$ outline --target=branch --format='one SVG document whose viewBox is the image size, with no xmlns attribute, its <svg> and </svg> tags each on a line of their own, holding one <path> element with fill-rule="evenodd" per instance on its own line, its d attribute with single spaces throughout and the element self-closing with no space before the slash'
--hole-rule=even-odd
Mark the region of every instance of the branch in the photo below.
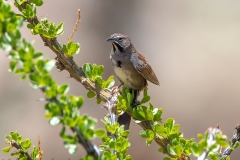
<svg viewBox="0 0 240 160">
<path fill-rule="evenodd" d="M 82 68 L 77 65 L 73 59 L 73 57 L 66 56 L 61 45 L 60 44 L 57 40 L 57 38 L 55 37 L 51 39 L 47 38 L 40 34 L 45 46 L 49 47 L 56 55 L 56 61 L 57 59 L 56 65 L 58 69 L 63 70 L 67 70 L 74 79 L 79 82 L 88 90 L 94 92 L 97 96 L 98 99 L 99 97 L 102 101 L 106 102 L 111 101 L 111 103 L 116 104 L 117 102 L 117 98 L 113 98 L 111 97 L 113 96 L 111 92 L 111 90 L 105 89 L 103 89 L 96 85 L 96 83 L 86 77 L 84 73 Z M 171 143 L 166 139 L 159 135 L 156 135 L 155 140 L 158 145 L 163 148 L 163 153 L 165 153 L 171 157 L 176 159 L 176 157 L 167 152 L 167 145 Z M 143 121 L 139 123 L 138 123 L 144 130 L 149 129 L 149 130 L 153 130 L 152 126 L 153 122 L 154 121 Z M 37 17 L 32 18 L 26 18 L 27 22 L 28 22 L 34 26 L 35 26 L 40 23 Z M 20 5 L 22 9 L 26 9 L 27 4 L 31 5 L 29 1 L 26 1 Z M 183 159 L 190 159 L 187 155 L 183 155 Z M 127 110 L 128 114 L 132 116 L 132 112 L 128 111 Z M 111 100 L 113 99 L 116 101 Z M 14 1 L 17 2 L 16 0 Z"/>
<path fill-rule="evenodd" d="M 77 136 L 79 144 L 81 144 L 86 151 L 88 155 L 91 155 L 96 160 L 98 160 L 100 156 L 100 153 L 97 147 L 94 146 L 91 142 L 92 141 L 90 141 L 84 137 L 83 133 L 76 127 L 72 127 L 70 128 L 73 132 L 77 133 Z M 50 99 L 45 99 L 50 102 L 54 102 L 62 108 L 63 108 L 61 104 L 57 98 L 54 98 Z M 42 90 L 40 91 L 45 92 L 45 89 L 43 88 L 40 89 Z M 62 117 L 64 114 L 62 109 L 62 111 Z"/>
<path fill-rule="evenodd" d="M 33 160 L 31 156 L 30 156 L 28 152 L 24 152 L 22 148 L 18 143 L 13 140 L 11 140 L 10 143 L 10 145 L 18 150 L 21 150 L 19 151 L 22 155 L 23 154 L 27 156 L 27 160 Z"/>
<path fill-rule="evenodd" d="M 236 142 L 240 142 L 240 125 L 238 124 L 237 124 L 235 129 L 237 130 L 233 133 L 233 136 L 230 141 L 232 145 L 227 147 L 222 154 L 225 158 L 226 157 L 230 155 L 234 149 L 230 146 L 233 146 Z"/>
</svg>

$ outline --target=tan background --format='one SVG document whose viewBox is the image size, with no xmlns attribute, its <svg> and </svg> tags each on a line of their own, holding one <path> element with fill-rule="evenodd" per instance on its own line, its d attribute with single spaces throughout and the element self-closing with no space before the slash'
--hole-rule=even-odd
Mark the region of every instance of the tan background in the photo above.
<svg viewBox="0 0 240 160">
<path fill-rule="evenodd" d="M 65 34 L 57 39 L 62 43 L 66 43 L 75 22 L 77 9 L 80 8 L 82 12 L 82 21 L 73 39 L 82 45 L 80 53 L 74 57 L 79 66 L 86 62 L 105 65 L 104 78 L 114 74 L 109 58 L 111 44 L 104 41 L 114 32 L 123 32 L 129 34 L 137 50 L 145 55 L 152 66 L 162 86 L 149 85 L 149 93 L 152 97 L 151 102 L 157 107 L 164 108 L 163 121 L 172 116 L 181 126 L 181 130 L 186 138 L 196 138 L 197 133 L 204 133 L 207 128 L 219 124 L 223 132 L 230 138 L 234 130 L 235 123 L 239 123 L 240 87 L 240 1 L 207 0 L 197 1 L 186 0 L 168 1 L 158 0 L 146 1 L 134 0 L 130 1 L 126 0 L 117 1 L 103 0 L 76 0 L 68 1 L 51 0 L 45 1 L 44 6 L 38 9 L 38 17 L 43 16 L 56 23 L 65 22 Z M 30 137 L 37 146 L 37 135 L 41 136 L 41 148 L 44 152 L 44 160 L 54 159 L 59 160 L 78 159 L 86 153 L 80 146 L 77 154 L 70 156 L 62 144 L 62 140 L 58 135 L 61 127 L 51 127 L 43 116 L 44 112 L 44 103 L 36 100 L 43 97 L 41 91 L 31 89 L 27 81 L 21 82 L 20 78 L 7 71 L 9 61 L 5 53 L 0 53 L 1 64 L 0 77 L 0 149 L 7 145 L 4 140 L 4 135 L 17 130 L 25 138 Z M 154 143 L 149 147 L 145 146 L 145 139 L 140 138 L 138 133 L 142 129 L 132 122 L 130 136 L 131 146 L 129 153 L 135 159 L 149 159 L 153 160 L 162 159 L 162 155 L 157 152 L 158 146 Z M 70 75 L 65 71 L 60 72 L 54 68 L 52 75 L 58 83 L 69 83 L 71 87 L 70 94 L 86 96 L 86 90 L 73 79 L 65 78 Z M 106 110 L 87 98 L 81 112 L 100 119 L 106 114 Z M 35 40 L 36 50 L 43 51 L 45 58 L 54 58 L 54 54 L 49 49 L 45 47 L 38 36 L 32 36 L 25 26 L 22 31 L 24 37 L 30 41 Z M 0 153 L 0 159 L 15 159 L 6 154 Z M 238 149 L 232 155 L 232 159 L 239 159 L 240 153 Z M 98 127 L 104 127 L 99 120 Z M 101 144 L 98 139 L 94 143 Z"/>
</svg>

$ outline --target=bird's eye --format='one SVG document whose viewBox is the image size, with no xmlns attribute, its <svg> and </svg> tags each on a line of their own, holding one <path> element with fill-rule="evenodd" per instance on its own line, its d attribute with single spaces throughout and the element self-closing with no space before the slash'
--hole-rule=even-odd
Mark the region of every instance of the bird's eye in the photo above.
<svg viewBox="0 0 240 160">
<path fill-rule="evenodd" d="M 118 40 L 119 42 L 123 42 L 123 38 L 119 38 Z"/>
</svg>

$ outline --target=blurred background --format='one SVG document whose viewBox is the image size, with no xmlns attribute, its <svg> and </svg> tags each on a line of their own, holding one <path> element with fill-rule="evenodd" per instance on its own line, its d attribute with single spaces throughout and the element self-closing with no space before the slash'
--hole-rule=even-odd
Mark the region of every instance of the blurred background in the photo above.
<svg viewBox="0 0 240 160">
<path fill-rule="evenodd" d="M 66 43 L 71 33 L 77 17 L 77 9 L 81 8 L 81 22 L 72 40 L 81 43 L 81 52 L 73 58 L 80 66 L 86 62 L 101 64 L 105 66 L 104 78 L 114 74 L 109 58 L 111 44 L 105 41 L 112 33 L 121 32 L 128 34 L 131 38 L 137 50 L 146 57 L 159 79 L 161 86 L 155 86 L 149 82 L 149 93 L 152 97 L 151 101 L 155 107 L 163 108 L 163 121 L 170 117 L 174 118 L 181 128 L 185 138 L 197 138 L 197 133 L 204 133 L 208 127 L 213 127 L 219 124 L 222 131 L 231 139 L 236 123 L 240 123 L 239 117 L 240 93 L 240 1 L 206 0 L 197 1 L 185 0 L 172 1 L 156 0 L 149 1 L 139 0 L 123 0 L 119 1 L 101 0 L 93 0 L 89 1 L 79 0 L 66 1 L 53 0 L 45 1 L 43 6 L 38 9 L 37 13 L 38 17 L 45 17 L 56 23 L 64 22 L 64 34 L 57 39 L 62 43 Z M 31 89 L 27 80 L 22 82 L 20 78 L 8 72 L 9 59 L 5 56 L 8 54 L 1 51 L 0 58 L 1 67 L 0 74 L 0 148 L 7 147 L 3 137 L 11 131 L 18 131 L 25 138 L 31 138 L 34 144 L 37 145 L 37 138 L 40 134 L 41 148 L 44 152 L 43 156 L 45 160 L 53 159 L 60 160 L 76 160 L 85 155 L 84 149 L 80 146 L 76 155 L 70 155 L 63 145 L 63 141 L 59 136 L 61 126 L 52 127 L 48 124 L 48 120 L 44 118 L 44 102 L 36 101 L 44 96 L 40 91 Z M 139 137 L 140 126 L 132 122 L 130 128 L 130 136 L 131 146 L 129 153 L 135 159 L 149 159 L 153 160 L 162 159 L 163 155 L 158 153 L 158 147 L 154 142 L 149 148 L 145 144 L 145 140 Z M 66 78 L 70 76 L 66 71 L 60 72 L 55 68 L 51 73 L 59 84 L 69 83 L 71 88 L 69 94 L 86 96 L 87 91 L 84 87 L 73 79 Z M 80 114 L 87 114 L 100 120 L 107 113 L 103 106 L 97 105 L 93 99 L 86 99 Z M 46 47 L 38 36 L 32 36 L 26 25 L 22 29 L 22 35 L 29 41 L 34 41 L 35 49 L 44 53 L 44 57 L 53 59 L 55 55 Z M 232 153 L 232 159 L 239 159 L 240 153 L 238 149 Z M 0 159 L 15 159 L 7 154 L 0 153 Z M 97 126 L 102 129 L 103 125 L 99 120 Z M 97 145 L 101 144 L 100 140 L 93 140 Z M 120 82 L 116 79 L 117 85 Z"/>
</svg>

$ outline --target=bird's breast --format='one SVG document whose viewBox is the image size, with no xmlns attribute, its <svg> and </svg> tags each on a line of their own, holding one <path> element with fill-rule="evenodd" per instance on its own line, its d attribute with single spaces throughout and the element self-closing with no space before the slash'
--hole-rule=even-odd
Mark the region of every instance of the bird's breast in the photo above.
<svg viewBox="0 0 240 160">
<path fill-rule="evenodd" d="M 121 66 L 117 66 L 117 65 L 114 66 L 114 70 L 116 74 L 119 79 L 124 85 L 125 87 L 138 90 L 143 90 L 141 89 L 145 88 L 147 83 L 145 78 L 140 75 L 131 64 L 125 64 L 121 62 Z M 116 65 L 118 63 L 117 61 Z"/>
</svg>

